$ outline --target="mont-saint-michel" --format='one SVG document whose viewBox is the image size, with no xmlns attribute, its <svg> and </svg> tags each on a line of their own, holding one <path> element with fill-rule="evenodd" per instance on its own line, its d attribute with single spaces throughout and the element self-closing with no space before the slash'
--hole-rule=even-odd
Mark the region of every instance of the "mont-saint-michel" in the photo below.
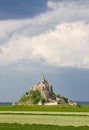
<svg viewBox="0 0 89 130">
<path fill-rule="evenodd" d="M 44 74 L 43 73 L 42 78 L 37 84 L 33 85 L 29 91 L 27 92 L 25 92 L 25 93 L 19 100 L 17 104 L 20 105 L 30 105 L 34 104 L 41 105 L 52 105 L 65 104 L 69 104 L 76 105 L 76 103 L 72 101 L 71 101 L 67 98 L 60 95 L 61 94 L 56 94 L 53 90 L 53 86 L 49 84 L 49 83 L 45 78 Z"/>
</svg>

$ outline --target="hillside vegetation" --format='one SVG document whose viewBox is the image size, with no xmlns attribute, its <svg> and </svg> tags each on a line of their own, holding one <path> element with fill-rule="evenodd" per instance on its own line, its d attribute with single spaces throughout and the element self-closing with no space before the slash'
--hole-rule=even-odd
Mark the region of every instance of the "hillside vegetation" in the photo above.
<svg viewBox="0 0 89 130">
<path fill-rule="evenodd" d="M 27 104 L 25 105 L 32 104 L 37 104 L 41 99 L 41 95 L 39 91 L 37 90 L 35 91 L 31 90 L 30 92 L 26 92 L 20 99 L 18 102 L 18 104 L 24 105 Z"/>
</svg>

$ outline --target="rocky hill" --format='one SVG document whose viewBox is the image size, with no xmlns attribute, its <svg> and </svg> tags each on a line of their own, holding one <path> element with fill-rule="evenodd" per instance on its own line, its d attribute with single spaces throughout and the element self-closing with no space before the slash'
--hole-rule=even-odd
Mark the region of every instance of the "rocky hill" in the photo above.
<svg viewBox="0 0 89 130">
<path fill-rule="evenodd" d="M 33 85 L 30 90 L 23 95 L 20 99 L 17 104 L 20 105 L 28 105 L 32 104 L 45 105 L 53 105 L 62 104 L 66 104 L 68 103 L 68 99 L 64 97 L 62 97 L 58 94 L 56 94 L 53 92 L 53 88 L 47 81 L 44 76 L 43 74 L 41 81 L 37 84 Z"/>
</svg>

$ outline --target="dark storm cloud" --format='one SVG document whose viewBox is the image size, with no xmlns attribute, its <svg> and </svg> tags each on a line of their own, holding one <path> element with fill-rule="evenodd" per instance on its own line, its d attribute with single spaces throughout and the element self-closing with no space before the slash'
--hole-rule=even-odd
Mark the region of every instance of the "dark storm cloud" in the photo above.
<svg viewBox="0 0 89 130">
<path fill-rule="evenodd" d="M 0 0 L 0 20 L 5 19 L 19 19 L 23 18 L 32 17 L 36 15 L 45 11 L 46 11 L 47 7 L 47 0 Z"/>
</svg>

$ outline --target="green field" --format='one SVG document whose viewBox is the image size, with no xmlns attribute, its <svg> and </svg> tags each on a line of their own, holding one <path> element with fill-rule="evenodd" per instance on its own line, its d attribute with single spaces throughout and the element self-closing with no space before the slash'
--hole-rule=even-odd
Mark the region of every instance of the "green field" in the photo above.
<svg viewBox="0 0 89 130">
<path fill-rule="evenodd" d="M 65 105 L 51 106 L 41 106 L 35 105 L 31 106 L 33 105 L 29 106 L 24 106 L 26 105 L 22 106 L 13 105 L 9 105 L 7 106 L 0 106 L 0 111 L 47 111 L 62 112 L 89 112 L 89 105 L 75 106 Z"/>
<path fill-rule="evenodd" d="M 55 115 L 53 114 L 49 115 L 51 114 L 43 115 L 40 114 L 36 115 L 37 114 L 32 115 L 16 114 L 12 115 L 14 114 L 0 114 L 0 123 L 12 123 L 27 124 L 43 124 L 52 125 L 67 126 L 89 126 L 89 115 L 85 116 L 81 115 L 83 116 L 77 115 L 78 116 L 72 115 Z"/>
<path fill-rule="evenodd" d="M 35 130 L 70 130 L 89 130 L 89 106 L 71 106 L 67 105 L 53 106 L 19 106 L 15 105 L 13 106 L 0 106 L 0 130 Z"/>
<path fill-rule="evenodd" d="M 32 125 L 24 124 L 26 125 L 16 124 L 0 124 L 0 130 L 88 130 L 89 128 L 89 127 L 85 126 L 81 127 L 83 126 L 78 127 L 68 126 L 61 126 L 47 125 Z"/>
</svg>

